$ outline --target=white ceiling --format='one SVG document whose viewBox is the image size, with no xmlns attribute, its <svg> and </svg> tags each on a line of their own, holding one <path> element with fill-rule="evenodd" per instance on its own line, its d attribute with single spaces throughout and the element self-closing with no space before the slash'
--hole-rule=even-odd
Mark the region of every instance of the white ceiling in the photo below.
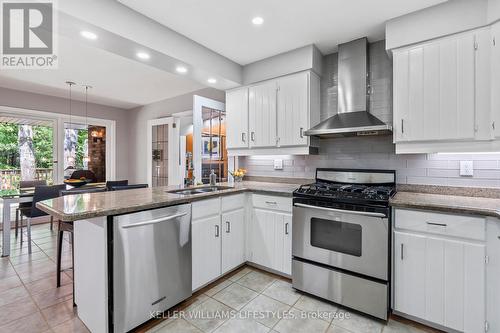
<svg viewBox="0 0 500 333">
<path fill-rule="evenodd" d="M 59 36 L 58 42 L 59 46 L 58 53 L 59 65 L 58 69 L 42 70 L 0 70 L 0 86 L 8 88 L 61 97 L 68 97 L 68 89 L 64 81 L 73 81 L 80 84 L 87 84 L 93 86 L 89 94 L 89 101 L 97 103 L 126 109 L 155 102 L 161 100 L 190 92 L 203 88 L 204 86 L 194 81 L 118 55 L 99 48 L 88 46 L 76 39 Z M 83 87 L 75 87 L 74 99 L 84 100 Z"/>
<path fill-rule="evenodd" d="M 335 51 L 338 44 L 365 36 L 371 41 L 383 39 L 386 20 L 440 3 L 446 0 L 294 0 L 258 0 L 246 1 L 224 0 L 209 1 L 191 0 L 117 0 L 125 5 L 242 65 L 310 44 L 316 44 L 324 55 Z M 264 17 L 264 24 L 260 26 L 252 26 L 251 19 L 255 16 Z"/>
</svg>

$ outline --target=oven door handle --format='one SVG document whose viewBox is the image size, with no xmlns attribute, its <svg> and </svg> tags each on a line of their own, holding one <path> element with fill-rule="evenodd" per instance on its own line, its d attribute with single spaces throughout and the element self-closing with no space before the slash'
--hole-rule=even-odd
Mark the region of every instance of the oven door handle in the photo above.
<svg viewBox="0 0 500 333">
<path fill-rule="evenodd" d="M 327 211 L 341 213 L 357 215 L 361 215 L 365 216 L 376 217 L 385 218 L 386 216 L 385 214 L 381 213 L 371 212 L 367 212 L 355 211 L 338 209 L 315 206 L 298 203 L 293 204 L 298 207 L 308 208 Z"/>
</svg>

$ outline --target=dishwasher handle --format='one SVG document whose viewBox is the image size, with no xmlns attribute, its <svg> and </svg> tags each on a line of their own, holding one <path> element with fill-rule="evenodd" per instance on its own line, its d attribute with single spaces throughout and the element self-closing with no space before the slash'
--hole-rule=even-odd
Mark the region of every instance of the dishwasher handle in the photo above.
<svg viewBox="0 0 500 333">
<path fill-rule="evenodd" d="M 182 213 L 181 213 L 169 216 L 142 222 L 140 222 L 132 224 L 122 226 L 121 228 L 125 229 L 138 227 L 148 225 L 156 224 L 182 217 L 188 214 L 188 212 L 184 212 Z"/>
</svg>

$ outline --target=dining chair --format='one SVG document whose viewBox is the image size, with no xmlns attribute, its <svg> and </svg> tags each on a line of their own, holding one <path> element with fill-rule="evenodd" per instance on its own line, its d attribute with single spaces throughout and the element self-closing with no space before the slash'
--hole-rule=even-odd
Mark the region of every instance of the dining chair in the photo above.
<svg viewBox="0 0 500 333">
<path fill-rule="evenodd" d="M 31 254 L 32 253 L 31 244 L 31 220 L 36 217 L 46 216 L 50 215 L 40 210 L 36 207 L 36 203 L 40 201 L 51 199 L 58 197 L 61 190 L 65 189 L 66 185 L 62 184 L 63 185 L 54 185 L 50 186 L 44 185 L 35 186 L 35 188 L 31 205 L 31 209 L 27 210 L 20 211 L 21 221 L 21 231 L 23 224 L 23 216 L 27 218 L 27 225 L 28 247 L 28 253 Z"/>
<path fill-rule="evenodd" d="M 19 214 L 21 210 L 27 210 L 31 209 L 31 202 L 26 202 L 24 203 L 19 203 L 19 205 L 16 209 L 15 230 L 15 237 L 19 236 L 18 235 Z M 46 180 L 31 180 L 27 181 L 20 181 L 19 186 L 20 192 L 24 189 L 42 185 L 46 185 Z M 53 219 L 51 219 L 50 228 L 51 231 L 53 228 Z M 22 241 L 22 227 L 21 229 L 21 243 Z"/>
<path fill-rule="evenodd" d="M 74 265 L 74 247 L 73 226 L 73 222 L 61 221 L 59 219 L 58 224 L 57 251 L 57 257 L 56 261 L 57 267 L 57 287 L 61 287 L 61 277 L 62 269 L 61 271 L 62 251 L 62 247 L 64 236 L 64 232 L 68 232 L 70 236 L 71 245 L 72 261 L 72 268 Z M 75 188 L 68 190 L 60 190 L 60 196 L 64 196 L 82 194 L 89 193 L 104 192 L 107 190 L 104 188 L 89 188 L 87 189 Z M 74 278 L 74 271 L 73 276 Z"/>
<path fill-rule="evenodd" d="M 111 191 L 116 191 L 133 189 L 146 188 L 148 188 L 148 184 L 132 184 L 134 185 L 118 186 L 113 186 L 111 187 Z"/>
<path fill-rule="evenodd" d="M 119 180 L 117 181 L 106 181 L 106 189 L 109 191 L 113 190 L 112 189 L 112 187 L 119 186 L 127 186 L 128 184 L 128 180 Z"/>
</svg>

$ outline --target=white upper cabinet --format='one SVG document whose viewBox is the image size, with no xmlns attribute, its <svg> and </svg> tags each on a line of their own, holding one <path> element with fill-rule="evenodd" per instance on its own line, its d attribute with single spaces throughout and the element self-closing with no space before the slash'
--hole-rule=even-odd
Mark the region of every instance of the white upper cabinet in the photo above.
<svg viewBox="0 0 500 333">
<path fill-rule="evenodd" d="M 316 148 L 317 141 L 304 135 L 305 131 L 319 122 L 320 100 L 319 77 L 314 73 L 306 71 L 255 84 L 244 88 L 228 91 L 226 95 L 227 105 L 227 129 L 228 151 L 229 155 L 276 154 L 308 154 L 312 151 L 311 147 Z M 246 120 L 246 114 L 248 114 L 248 124 Z"/>
<path fill-rule="evenodd" d="M 500 49 L 495 43 L 495 36 L 499 35 L 499 23 L 495 25 L 481 28 L 393 50 L 393 79 L 394 139 L 397 153 L 422 153 L 462 151 L 498 151 L 500 143 L 492 140 L 500 136 L 500 129 L 496 129 L 495 122 L 500 123 L 500 98 L 497 93 L 500 88 Z"/>
<path fill-rule="evenodd" d="M 490 59 L 491 61 L 491 106 L 493 122 L 492 121 L 492 126 L 494 133 L 494 138 L 500 138 L 500 22 L 498 22 L 491 27 L 491 40 L 492 50 Z"/>
<path fill-rule="evenodd" d="M 394 77 L 394 129 L 396 142 L 470 139 L 474 138 L 475 126 L 474 84 L 475 80 L 474 33 L 465 33 L 394 51 L 393 73 Z"/>
<path fill-rule="evenodd" d="M 249 118 L 250 148 L 275 147 L 277 142 L 276 127 L 276 112 L 277 86 L 277 81 L 269 81 L 249 88 Z M 228 122 L 227 127 L 232 126 L 232 123 Z"/>
<path fill-rule="evenodd" d="M 309 86 L 309 73 L 299 73 L 299 74 L 288 76 L 283 78 L 278 81 L 278 98 L 277 113 L 279 126 L 277 127 L 278 135 L 278 146 L 282 147 L 287 146 L 308 145 L 308 138 L 302 134 L 305 130 L 309 129 L 309 120 L 308 116 L 309 100 L 308 88 Z"/>
<path fill-rule="evenodd" d="M 227 148 L 248 148 L 249 144 L 248 125 L 248 88 L 242 88 L 226 92 L 226 123 L 231 125 L 226 127 L 227 141 Z"/>
</svg>

